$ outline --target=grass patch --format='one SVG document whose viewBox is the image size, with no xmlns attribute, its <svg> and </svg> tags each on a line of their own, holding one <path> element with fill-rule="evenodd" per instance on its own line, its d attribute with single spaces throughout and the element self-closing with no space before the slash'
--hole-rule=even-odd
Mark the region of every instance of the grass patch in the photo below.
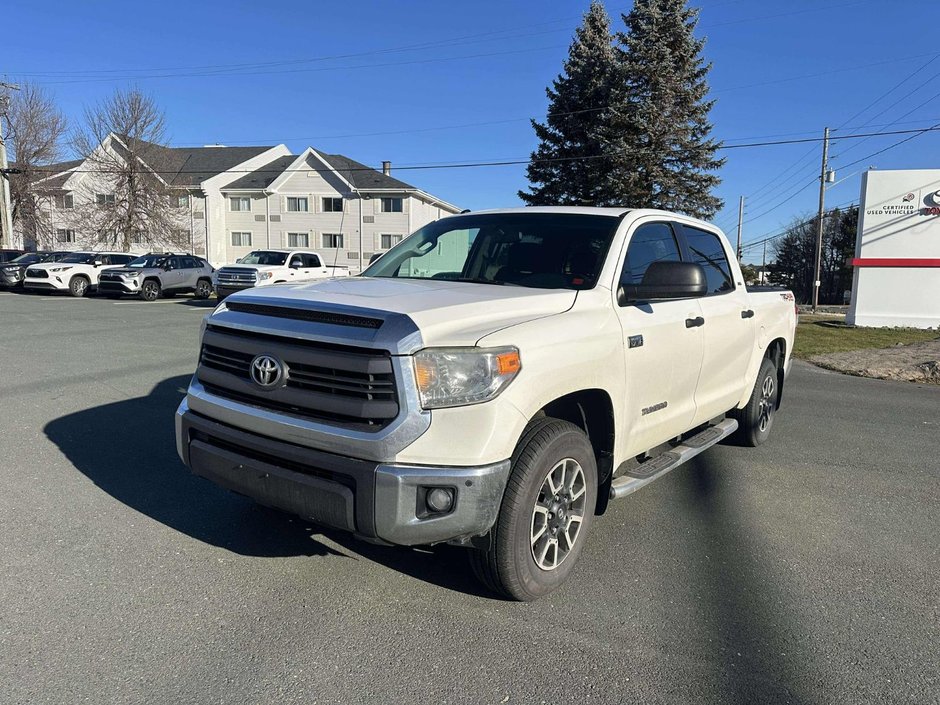
<svg viewBox="0 0 940 705">
<path fill-rule="evenodd" d="M 875 348 L 888 348 L 900 344 L 908 344 L 933 340 L 939 338 L 937 330 L 928 330 L 904 328 L 857 328 L 838 325 L 844 321 L 844 317 L 833 315 L 808 315 L 800 315 L 794 345 L 794 356 L 805 359 L 816 355 Z"/>
</svg>

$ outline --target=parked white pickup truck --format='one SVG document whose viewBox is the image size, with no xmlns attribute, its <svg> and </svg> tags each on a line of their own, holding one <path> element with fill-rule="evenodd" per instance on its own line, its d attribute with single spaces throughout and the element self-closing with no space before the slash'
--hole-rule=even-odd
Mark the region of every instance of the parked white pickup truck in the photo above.
<svg viewBox="0 0 940 705">
<path fill-rule="evenodd" d="M 220 301 L 232 293 L 253 287 L 290 282 L 298 282 L 342 276 L 349 276 L 348 268 L 343 266 L 327 266 L 321 256 L 314 252 L 299 250 L 256 250 L 243 257 L 234 265 L 224 266 L 218 270 L 214 284 L 217 297 Z"/>
<path fill-rule="evenodd" d="M 228 298 L 206 319 L 198 368 L 176 416 L 178 453 L 193 472 L 258 501 L 374 541 L 405 546 L 448 542 L 469 547 L 475 571 L 491 588 L 513 599 L 532 600 L 558 587 L 570 573 L 581 552 L 595 516 L 604 512 L 609 500 L 627 496 L 725 438 L 750 447 L 765 442 L 772 428 L 789 368 L 796 319 L 793 295 L 785 290 L 748 290 L 724 235 L 712 224 L 662 211 L 588 208 L 528 208 L 457 215 L 424 226 L 354 278 L 251 290 Z"/>
</svg>

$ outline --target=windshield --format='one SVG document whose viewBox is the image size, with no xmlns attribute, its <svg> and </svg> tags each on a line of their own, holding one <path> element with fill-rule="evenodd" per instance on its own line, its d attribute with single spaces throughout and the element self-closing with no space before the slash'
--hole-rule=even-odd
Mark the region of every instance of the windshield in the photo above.
<svg viewBox="0 0 940 705">
<path fill-rule="evenodd" d="M 239 260 L 239 264 L 262 265 L 282 266 L 286 263 L 287 253 L 268 251 L 253 251 Z"/>
<path fill-rule="evenodd" d="M 393 278 L 436 279 L 553 289 L 589 289 L 594 287 L 619 221 L 613 216 L 551 213 L 507 213 L 458 216 L 447 218 L 428 224 L 390 250 L 363 272 L 363 276 Z"/>
<path fill-rule="evenodd" d="M 143 268 L 159 268 L 163 266 L 166 260 L 166 257 L 161 255 L 145 255 L 136 258 L 127 264 L 128 267 Z"/>
<path fill-rule="evenodd" d="M 79 252 L 75 253 L 71 253 L 58 260 L 63 263 L 82 264 L 92 264 L 97 256 L 93 253 L 82 253 Z"/>
<path fill-rule="evenodd" d="M 35 253 L 28 253 L 21 255 L 10 261 L 10 264 L 20 264 L 27 265 L 43 261 L 43 258 L 39 255 Z"/>
</svg>

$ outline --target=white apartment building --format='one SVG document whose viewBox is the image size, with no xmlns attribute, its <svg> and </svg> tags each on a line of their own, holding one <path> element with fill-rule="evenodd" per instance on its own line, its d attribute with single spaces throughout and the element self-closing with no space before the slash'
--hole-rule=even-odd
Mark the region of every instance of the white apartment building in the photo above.
<svg viewBox="0 0 940 705">
<path fill-rule="evenodd" d="M 148 145 L 149 166 L 167 185 L 174 195 L 170 203 L 177 212 L 177 240 L 188 239 L 193 253 L 204 256 L 215 266 L 231 263 L 253 249 L 301 247 L 318 251 L 328 262 L 347 266 L 355 273 L 377 252 L 382 252 L 418 228 L 441 217 L 459 212 L 459 208 L 391 175 L 391 164 L 385 161 L 381 172 L 346 157 L 309 148 L 299 155 L 291 154 L 287 146 L 172 148 Z M 94 247 L 95 235 L 81 232 L 76 210 L 85 202 L 108 203 L 108 186 L 80 159 L 47 167 L 48 176 L 38 182 L 52 232 L 51 246 L 62 250 Z M 121 149 L 121 137 L 112 134 L 99 149 Z M 35 249 L 37 243 L 25 242 L 14 227 L 23 248 Z"/>
</svg>

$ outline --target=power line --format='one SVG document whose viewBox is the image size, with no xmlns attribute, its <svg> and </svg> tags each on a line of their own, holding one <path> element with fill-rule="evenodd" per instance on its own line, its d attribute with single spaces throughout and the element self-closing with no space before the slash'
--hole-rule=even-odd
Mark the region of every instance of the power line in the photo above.
<svg viewBox="0 0 940 705">
<path fill-rule="evenodd" d="M 397 170 L 426 170 L 450 168 L 470 168 L 521 165 L 533 162 L 544 163 L 578 161 L 611 157 L 620 152 L 595 155 L 551 158 L 533 160 L 529 158 L 512 158 L 470 162 L 448 162 L 444 163 L 404 165 L 396 167 Z M 864 138 L 875 135 L 879 136 L 909 134 L 919 135 L 928 132 L 940 130 L 940 123 L 927 128 L 843 135 L 831 140 L 842 140 Z M 743 144 L 720 146 L 722 150 L 762 147 L 822 141 L 822 138 L 802 138 L 804 139 L 755 142 Z M 242 170 L 228 170 L 228 173 L 288 173 L 307 170 L 292 169 L 274 170 L 261 168 Z M 205 170 L 155 170 L 151 173 L 162 174 L 203 174 Z M 105 170 L 94 170 L 74 169 L 70 173 L 109 173 Z M 360 171 L 376 171 L 372 168 L 364 166 L 345 169 L 343 171 L 355 172 Z M 52 171 L 48 169 L 36 169 L 37 173 L 57 174 L 65 171 Z"/>
</svg>

